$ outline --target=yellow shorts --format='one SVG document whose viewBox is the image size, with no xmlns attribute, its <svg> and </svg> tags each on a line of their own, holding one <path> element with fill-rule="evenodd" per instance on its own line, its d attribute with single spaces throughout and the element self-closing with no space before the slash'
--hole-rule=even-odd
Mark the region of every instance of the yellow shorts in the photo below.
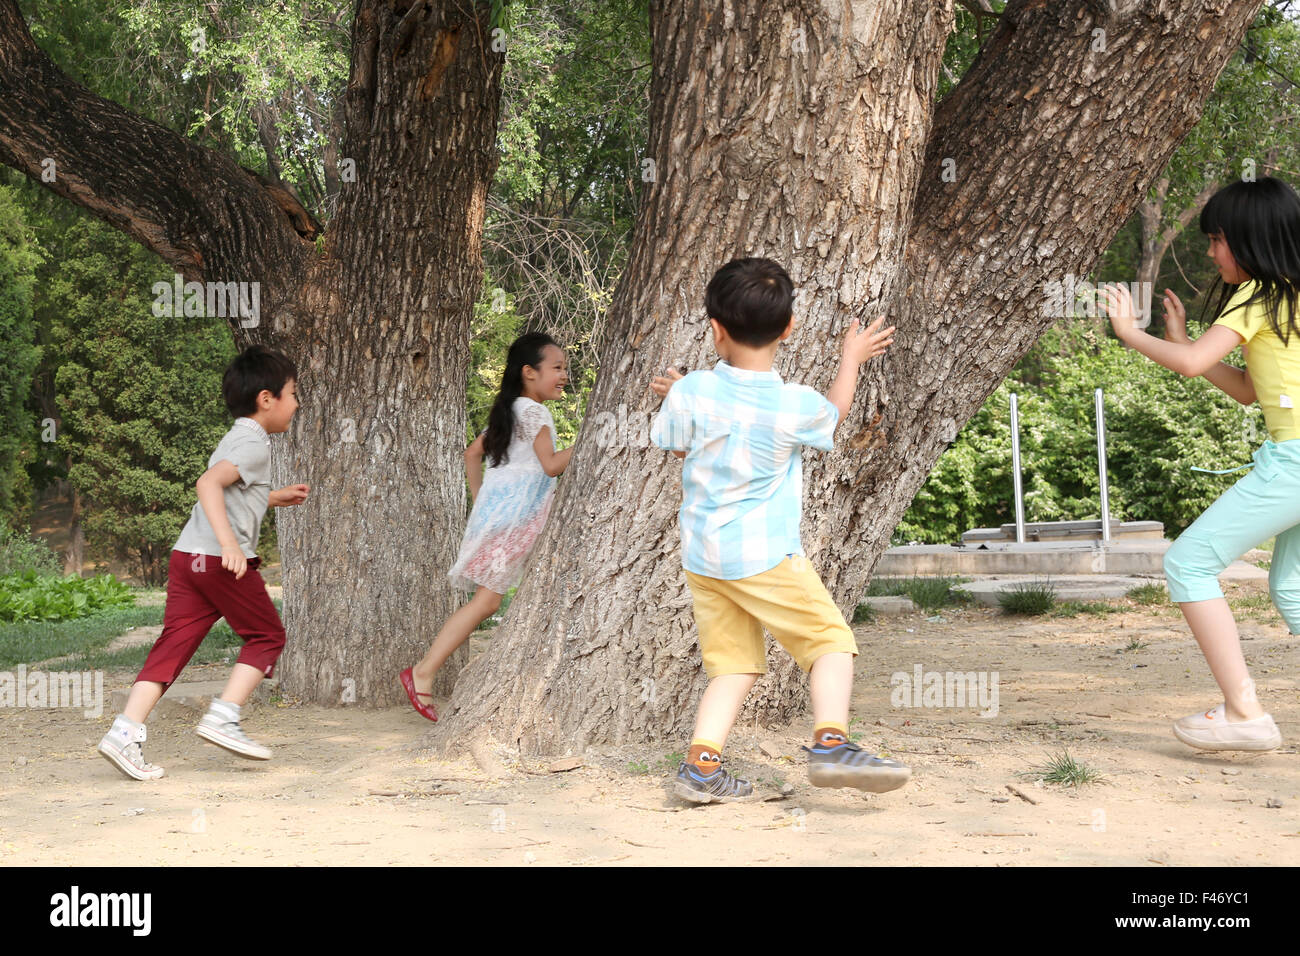
<svg viewBox="0 0 1300 956">
<path fill-rule="evenodd" d="M 685 572 L 692 594 L 704 668 L 709 678 L 732 673 L 766 673 L 764 626 L 806 672 L 817 658 L 831 652 L 859 653 L 851 630 L 806 556 L 792 555 L 765 572 L 740 579 L 726 580 Z"/>
</svg>

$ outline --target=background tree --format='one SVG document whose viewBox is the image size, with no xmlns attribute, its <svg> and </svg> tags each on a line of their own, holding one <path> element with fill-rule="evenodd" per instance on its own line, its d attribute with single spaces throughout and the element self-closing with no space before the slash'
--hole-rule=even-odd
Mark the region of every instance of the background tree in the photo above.
<svg viewBox="0 0 1300 956">
<path fill-rule="evenodd" d="M 40 353 L 35 343 L 35 330 L 32 315 L 33 286 L 40 256 L 35 239 L 10 188 L 0 185 L 0 342 L 4 346 L 5 358 L 0 368 L 0 516 L 15 530 L 25 521 L 30 509 L 31 492 L 26 467 L 35 454 L 36 430 L 26 405 Z"/>
<path fill-rule="evenodd" d="M 1194 223 L 1211 195 L 1236 178 L 1295 174 L 1300 168 L 1300 143 L 1292 130 L 1300 117 L 1300 88 L 1295 77 L 1300 76 L 1300 24 L 1283 16 L 1290 3 L 1265 6 L 1219 78 L 1202 117 L 1177 150 L 1136 212 L 1140 231 L 1136 281 L 1153 283 L 1157 301 L 1162 292 L 1160 274 L 1164 259 L 1176 237 Z M 1152 320 L 1159 320 L 1158 308 Z"/>
<path fill-rule="evenodd" d="M 584 0 L 575 4 L 549 1 L 512 4 L 513 21 L 504 76 L 499 144 L 503 159 L 493 183 L 485 229 L 485 260 L 492 280 L 484 290 L 484 301 L 499 314 L 508 295 L 520 331 L 542 330 L 564 344 L 569 353 L 570 389 L 556 411 L 557 428 L 565 435 L 575 433 L 600 360 L 596 346 L 615 283 L 627 260 L 627 241 L 643 186 L 641 162 L 646 134 L 650 61 L 647 0 Z M 471 388 L 471 421 L 479 426 L 480 406 Z M 489 387 L 493 394 L 500 383 L 499 371 Z"/>
<path fill-rule="evenodd" d="M 487 5 L 361 0 L 352 9 L 346 88 L 330 121 L 340 129 L 337 208 L 324 233 L 313 211 L 273 177 L 242 168 L 237 155 L 199 144 L 87 89 L 65 73 L 35 44 L 17 4 L 0 2 L 0 159 L 145 244 L 186 280 L 260 283 L 260 316 L 229 316 L 238 347 L 259 340 L 292 354 L 299 363 L 303 406 L 287 439 L 272 442 L 275 481 L 307 481 L 314 491 L 306 504 L 278 517 L 287 628 L 296 635 L 281 668 L 287 688 L 307 700 L 385 703 L 401 695 L 393 676 L 397 662 L 414 658 L 455 604 L 442 576 L 429 569 L 448 566 L 460 538 L 458 516 L 464 509 L 463 459 L 469 323 L 481 276 L 481 227 L 492 173 L 502 54 Z M 196 57 L 220 44 L 220 33 L 191 48 Z M 209 61 L 196 60 L 188 75 L 197 81 Z"/>
<path fill-rule="evenodd" d="M 131 559 L 145 584 L 163 584 L 170 552 L 193 506 L 195 476 L 206 470 L 208 457 L 231 423 L 220 392 L 222 371 L 235 354 L 230 332 L 222 319 L 153 314 L 150 289 L 154 281 L 171 281 L 155 261 L 123 235 L 93 220 L 81 231 L 48 237 L 46 246 L 59 268 L 42 277 L 41 325 L 45 335 L 58 415 L 54 453 L 70 463 L 67 480 L 87 506 L 84 524 L 90 546 Z"/>
</svg>

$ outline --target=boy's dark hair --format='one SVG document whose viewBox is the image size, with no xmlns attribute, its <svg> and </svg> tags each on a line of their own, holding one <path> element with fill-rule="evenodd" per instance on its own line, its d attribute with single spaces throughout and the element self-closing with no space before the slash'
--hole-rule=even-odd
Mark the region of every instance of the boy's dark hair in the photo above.
<svg viewBox="0 0 1300 956">
<path fill-rule="evenodd" d="M 760 347 L 767 345 L 779 338 L 792 316 L 793 286 L 787 272 L 776 262 L 763 258 L 741 258 L 730 261 L 716 272 L 707 286 L 705 304 L 708 316 L 717 320 L 734 340 L 745 346 Z"/>
<path fill-rule="evenodd" d="M 287 381 L 297 379 L 296 365 L 284 355 L 259 344 L 248 347 L 234 359 L 224 373 L 222 383 L 223 398 L 230 413 L 236 417 L 249 417 L 257 410 L 256 399 L 262 390 L 268 390 L 278 398 Z"/>
</svg>

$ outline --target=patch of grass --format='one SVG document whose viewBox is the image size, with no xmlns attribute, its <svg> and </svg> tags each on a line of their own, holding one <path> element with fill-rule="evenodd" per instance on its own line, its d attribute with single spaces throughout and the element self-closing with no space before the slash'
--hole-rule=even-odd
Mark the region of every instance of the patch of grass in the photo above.
<svg viewBox="0 0 1300 956">
<path fill-rule="evenodd" d="M 99 669 L 108 670 L 139 670 L 153 644 L 147 643 L 109 653 L 103 649 L 115 638 L 135 627 L 162 625 L 165 607 L 156 605 L 97 612 L 88 617 L 70 621 L 0 624 L 0 668 L 10 669 L 20 663 L 30 664 L 51 658 L 72 655 L 69 660 L 46 665 L 44 669 L 55 671 Z M 203 664 L 234 661 L 243 642 L 223 620 L 209 632 L 190 663 Z M 278 611 L 282 609 L 282 601 L 272 599 Z"/>
<path fill-rule="evenodd" d="M 1138 604 L 1146 606 L 1153 605 L 1160 605 L 1168 603 L 1168 597 L 1165 587 L 1156 583 L 1150 583 L 1135 587 L 1126 592 L 1126 597 Z"/>
<path fill-rule="evenodd" d="M 1004 612 L 1010 614 L 1041 615 L 1052 609 L 1056 602 L 1056 593 L 1050 578 L 1038 579 L 1016 584 L 998 594 L 998 602 Z"/>
<path fill-rule="evenodd" d="M 144 606 L 161 605 L 165 604 L 166 596 L 166 587 L 133 587 L 132 590 L 136 596 L 136 606 Z"/>
<path fill-rule="evenodd" d="M 657 767 L 662 770 L 675 771 L 685 759 L 685 753 L 681 752 L 673 752 L 666 755 L 659 760 Z"/>
<path fill-rule="evenodd" d="M 877 616 L 876 610 L 869 604 L 864 603 L 857 605 L 854 611 L 851 624 L 871 624 L 875 623 Z"/>
<path fill-rule="evenodd" d="M 936 611 L 949 606 L 969 604 L 973 599 L 959 590 L 953 590 L 954 585 L 966 582 L 972 579 L 955 576 L 913 576 L 906 577 L 891 577 L 873 578 L 868 587 L 867 596 L 908 596 L 917 607 L 929 611 Z"/>
<path fill-rule="evenodd" d="M 907 579 L 903 578 L 883 577 L 873 577 L 869 582 L 865 596 L 895 596 L 906 594 L 905 583 Z"/>
<path fill-rule="evenodd" d="M 857 718 L 850 717 L 848 729 L 848 738 L 851 743 L 857 744 L 863 736 L 863 733 L 852 729 Z"/>
<path fill-rule="evenodd" d="M 70 660 L 50 665 L 49 670 L 140 670 L 153 644 L 149 643 L 121 649 L 110 653 L 101 649 L 93 649 L 79 654 Z M 208 633 L 187 666 L 214 663 L 233 663 L 243 642 L 223 620 Z"/>
<path fill-rule="evenodd" d="M 10 669 L 21 663 L 27 664 L 64 655 L 89 653 L 108 644 L 115 637 L 134 627 L 162 624 L 164 609 L 161 605 L 103 610 L 89 616 L 69 621 L 32 621 L 13 623 L 0 623 L 0 667 Z"/>
<path fill-rule="evenodd" d="M 1073 617 L 1082 613 L 1099 615 L 1121 612 L 1122 608 L 1103 602 L 1096 601 L 1092 602 L 1068 601 L 1056 603 L 1049 613 L 1050 617 Z"/>
<path fill-rule="evenodd" d="M 1140 650 L 1150 645 L 1146 642 L 1141 642 L 1136 637 L 1130 640 L 1129 644 L 1121 649 L 1122 652 L 1131 652 Z"/>
<path fill-rule="evenodd" d="M 1019 772 L 1018 777 L 1041 779 L 1046 783 L 1066 785 L 1077 787 L 1087 784 L 1099 782 L 1102 778 L 1101 773 L 1077 761 L 1065 751 L 1049 757 L 1047 764 L 1029 771 Z"/>
<path fill-rule="evenodd" d="M 1272 604 L 1271 596 L 1267 593 L 1232 597 L 1229 602 L 1231 607 L 1238 609 L 1271 608 Z"/>
<path fill-rule="evenodd" d="M 650 771 L 649 765 L 643 762 L 631 761 L 628 765 L 629 772 L 635 775 L 647 775 Z"/>
</svg>

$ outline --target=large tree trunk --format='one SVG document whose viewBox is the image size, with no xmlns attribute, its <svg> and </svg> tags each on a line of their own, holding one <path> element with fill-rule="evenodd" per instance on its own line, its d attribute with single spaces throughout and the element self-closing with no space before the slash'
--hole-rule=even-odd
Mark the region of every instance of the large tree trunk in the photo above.
<svg viewBox="0 0 1300 956">
<path fill-rule="evenodd" d="M 299 697 L 324 702 L 352 699 L 372 704 L 405 701 L 396 671 L 417 661 L 461 598 L 446 582 L 464 526 L 465 387 L 469 358 L 469 322 L 481 282 L 481 237 L 487 192 L 496 166 L 495 136 L 502 54 L 491 50 L 486 4 L 469 18 L 453 4 L 414 4 L 401 20 L 390 4 L 363 4 L 354 22 L 352 74 L 345 102 L 343 155 L 356 161 L 356 182 L 343 181 L 329 252 L 332 298 L 311 329 L 296 330 L 295 342 L 311 404 L 300 413 L 276 466 L 279 479 L 316 481 L 306 505 L 277 513 L 285 569 L 286 625 L 292 636 L 284 657 L 285 684 Z M 462 658 L 452 658 L 434 692 L 449 692 Z"/>
<path fill-rule="evenodd" d="M 481 275 L 480 241 L 486 194 L 496 165 L 495 138 L 502 53 L 493 49 L 487 4 L 359 0 L 354 18 L 351 75 L 346 95 L 338 213 L 320 250 L 313 245 L 320 228 L 289 191 L 74 84 L 35 46 L 14 0 L 0 0 L 0 159 L 136 238 L 191 280 L 260 282 L 261 321 L 231 317 L 238 345 L 259 341 L 288 352 L 298 362 L 301 407 L 286 438 L 273 439 L 273 474 L 278 483 L 307 482 L 313 491 L 305 504 L 277 514 L 284 569 L 284 616 L 289 635 L 282 673 L 286 688 L 302 699 L 319 702 L 382 704 L 404 700 L 396 671 L 417 660 L 460 598 L 445 581 L 464 521 L 464 398 L 469 322 Z M 445 669 L 444 686 L 455 676 L 455 660 Z M 43 181 L 49 159 L 58 175 Z"/>
<path fill-rule="evenodd" d="M 1261 4 L 1259 0 L 1122 3 L 1013 0 L 959 87 L 930 114 L 939 56 L 951 19 L 950 4 L 803 4 L 787 12 L 753 2 L 729 18 L 701 0 L 652 7 L 655 61 L 650 151 L 660 176 L 645 198 L 629 265 L 612 304 L 601 372 L 548 526 L 493 647 L 467 668 L 456 687 L 453 713 L 426 740 L 445 749 L 484 729 L 526 753 L 556 752 L 585 743 L 687 735 L 703 681 L 674 517 L 680 498 L 679 463 L 635 432 L 614 448 L 596 440 L 602 412 L 633 418 L 654 413 L 649 377 L 669 363 L 712 366 L 701 293 L 713 269 L 735 255 L 769 255 L 785 263 L 797 286 L 795 334 L 778 351 L 776 369 L 789 379 L 826 388 L 847 322 L 886 311 L 899 330 L 886 357 L 865 366 L 852 412 L 837 430 L 836 450 L 805 459 L 804 546 L 842 610 L 850 613 L 898 521 L 946 445 L 1056 316 L 1043 307 L 1047 282 L 1087 273 L 1197 118 L 1216 78 Z M 742 719 L 785 722 L 802 706 L 804 681 L 779 653 Z"/>
<path fill-rule="evenodd" d="M 714 270 L 730 257 L 749 254 L 774 256 L 788 268 L 796 287 L 796 332 L 778 354 L 777 369 L 790 380 L 827 387 L 839 363 L 835 340 L 853 317 L 879 310 L 899 269 L 951 10 L 920 0 L 890 5 L 783 8 L 757 0 L 720 9 L 709 3 L 669 2 L 651 7 L 654 61 L 650 144 L 654 178 L 640 212 L 629 263 L 609 309 L 600 373 L 558 501 L 493 648 L 465 672 L 455 692 L 462 711 L 450 720 L 452 733 L 487 722 L 498 736 L 535 751 L 557 750 L 589 740 L 654 737 L 685 731 L 703 685 L 675 518 L 681 499 L 679 463 L 647 440 L 648 421 L 659 406 L 648 385 L 670 363 L 699 369 L 717 362 L 702 308 L 704 289 Z M 790 719 L 803 704 L 806 681 L 787 656 L 776 656 L 741 718 Z M 809 556 L 820 568 L 830 543 L 822 530 L 804 535 Z M 840 427 L 841 442 L 859 429 L 852 420 Z"/>
</svg>

